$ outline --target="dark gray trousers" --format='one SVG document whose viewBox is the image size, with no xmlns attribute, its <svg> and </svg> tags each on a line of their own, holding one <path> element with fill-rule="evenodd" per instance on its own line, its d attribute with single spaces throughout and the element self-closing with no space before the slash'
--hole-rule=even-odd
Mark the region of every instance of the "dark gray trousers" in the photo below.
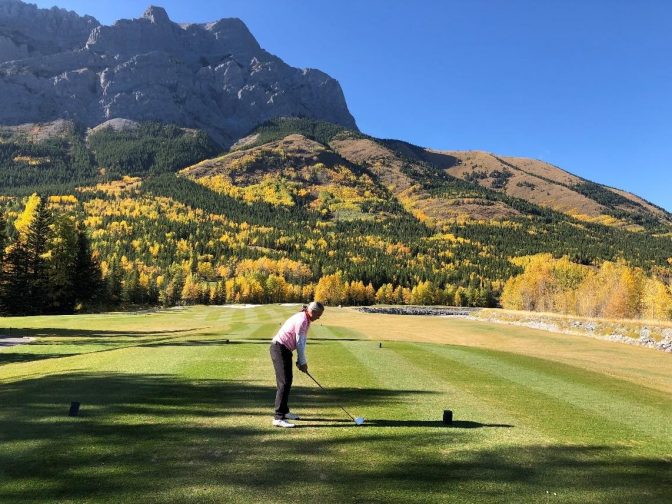
<svg viewBox="0 0 672 504">
<path fill-rule="evenodd" d="M 293 379 L 292 360 L 292 352 L 283 345 L 276 343 L 272 343 L 270 347 L 270 352 L 275 371 L 277 388 L 275 403 L 275 419 L 283 419 L 286 413 L 289 412 L 288 401 Z"/>
</svg>

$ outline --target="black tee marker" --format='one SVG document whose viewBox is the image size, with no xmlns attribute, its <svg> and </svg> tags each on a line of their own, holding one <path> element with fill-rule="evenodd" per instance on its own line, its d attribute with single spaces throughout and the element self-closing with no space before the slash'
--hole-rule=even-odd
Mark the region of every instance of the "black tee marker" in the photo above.
<svg viewBox="0 0 672 504">
<path fill-rule="evenodd" d="M 70 404 L 69 416 L 73 417 L 78 416 L 79 411 L 80 407 L 80 402 L 74 401 Z"/>
</svg>

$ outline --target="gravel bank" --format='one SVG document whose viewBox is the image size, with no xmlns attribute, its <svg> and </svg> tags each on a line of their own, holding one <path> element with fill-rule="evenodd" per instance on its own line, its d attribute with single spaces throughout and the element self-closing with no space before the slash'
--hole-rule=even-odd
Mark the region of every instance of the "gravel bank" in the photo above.
<svg viewBox="0 0 672 504">
<path fill-rule="evenodd" d="M 616 332 L 610 332 L 603 322 L 588 320 L 567 320 L 563 326 L 551 318 L 546 318 L 542 315 L 536 315 L 529 313 L 516 314 L 517 319 L 505 318 L 510 316 L 495 315 L 493 310 L 487 310 L 480 313 L 481 308 L 415 306 L 384 306 L 380 307 L 357 307 L 357 311 L 368 313 L 425 316 L 449 316 L 483 322 L 499 323 L 543 330 L 556 333 L 586 336 L 609 341 L 644 347 L 666 352 L 672 353 L 672 328 L 661 329 L 655 328 L 661 338 L 657 340 L 653 338 L 651 329 L 644 325 L 637 330 L 634 337 Z"/>
<path fill-rule="evenodd" d="M 466 317 L 474 314 L 479 308 L 445 307 L 411 306 L 392 306 L 388 307 L 360 307 L 356 310 L 366 313 L 391 314 L 399 315 L 446 316 Z"/>
</svg>

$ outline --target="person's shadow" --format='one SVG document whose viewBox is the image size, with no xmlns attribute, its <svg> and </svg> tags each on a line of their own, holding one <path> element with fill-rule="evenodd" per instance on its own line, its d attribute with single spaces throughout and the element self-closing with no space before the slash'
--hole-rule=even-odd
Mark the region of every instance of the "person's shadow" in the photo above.
<svg viewBox="0 0 672 504">
<path fill-rule="evenodd" d="M 447 424 L 441 421 L 406 420 L 371 419 L 365 421 L 365 425 L 369 425 L 379 427 L 403 427 L 436 428 L 440 427 L 466 429 L 485 428 L 513 428 L 513 425 L 505 424 L 489 424 L 465 420 L 455 420 Z"/>
<path fill-rule="evenodd" d="M 378 419 L 365 419 L 364 426 L 387 427 L 441 428 L 467 429 L 486 428 L 512 428 L 515 426 L 508 424 L 490 424 L 464 420 L 455 420 L 447 424 L 441 421 L 421 420 L 400 420 Z M 306 423 L 300 421 L 296 426 L 307 427 L 342 427 L 348 424 L 354 425 L 354 421 L 347 419 L 319 418 L 301 417 Z"/>
</svg>

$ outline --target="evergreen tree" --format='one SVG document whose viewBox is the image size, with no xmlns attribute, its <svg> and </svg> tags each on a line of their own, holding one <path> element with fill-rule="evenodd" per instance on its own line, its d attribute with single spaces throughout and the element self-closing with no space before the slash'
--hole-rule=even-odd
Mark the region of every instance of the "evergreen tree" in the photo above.
<svg viewBox="0 0 672 504">
<path fill-rule="evenodd" d="M 147 295 L 146 297 L 144 290 L 140 284 L 140 278 L 139 273 L 135 267 L 124 275 L 121 292 L 121 299 L 123 303 L 128 305 L 133 304 L 145 304 Z"/>
<path fill-rule="evenodd" d="M 86 228 L 83 222 L 78 222 L 77 229 L 77 246 L 75 270 L 75 284 L 77 287 L 76 297 L 79 302 L 84 303 L 95 301 L 102 289 L 102 278 L 100 265 L 93 255 L 91 249 L 90 241 L 86 232 Z"/>
<path fill-rule="evenodd" d="M 3 270 L 2 287 L 3 310 L 10 314 L 16 314 L 29 313 L 28 308 L 30 304 L 26 291 L 26 287 L 29 282 L 29 253 L 24 243 L 18 240 L 9 246 L 7 252 Z"/>
<path fill-rule="evenodd" d="M 41 197 L 35 213 L 35 217 L 28 227 L 26 235 L 26 245 L 28 253 L 28 283 L 25 290 L 27 313 L 33 314 L 42 313 L 48 308 L 49 292 L 48 266 L 46 257 L 51 233 L 50 225 L 52 220 L 52 216 L 47 207 L 44 199 Z"/>
<path fill-rule="evenodd" d="M 18 235 L 8 248 L 4 266 L 2 286 L 5 309 L 8 313 L 17 314 L 34 314 L 41 313 L 48 307 L 49 291 L 48 272 L 46 259 L 47 247 L 50 235 L 50 215 L 42 199 L 34 194 L 29 200 L 24 211 L 16 221 Z"/>
<path fill-rule="evenodd" d="M 173 306 L 178 304 L 181 300 L 182 293 L 185 283 L 184 272 L 179 266 L 175 265 L 169 271 L 168 276 L 170 279 L 164 289 L 161 290 L 159 296 L 159 302 L 164 306 Z"/>
<path fill-rule="evenodd" d="M 50 304 L 49 311 L 56 313 L 73 313 L 75 308 L 78 287 L 77 282 L 78 236 L 75 224 L 71 217 L 63 215 L 54 218 L 53 235 L 51 242 L 48 267 L 49 291 Z"/>
<path fill-rule="evenodd" d="M 107 303 L 116 304 L 121 301 L 122 291 L 122 277 L 121 268 L 118 263 L 112 263 L 109 267 L 105 280 L 105 299 Z"/>
</svg>

